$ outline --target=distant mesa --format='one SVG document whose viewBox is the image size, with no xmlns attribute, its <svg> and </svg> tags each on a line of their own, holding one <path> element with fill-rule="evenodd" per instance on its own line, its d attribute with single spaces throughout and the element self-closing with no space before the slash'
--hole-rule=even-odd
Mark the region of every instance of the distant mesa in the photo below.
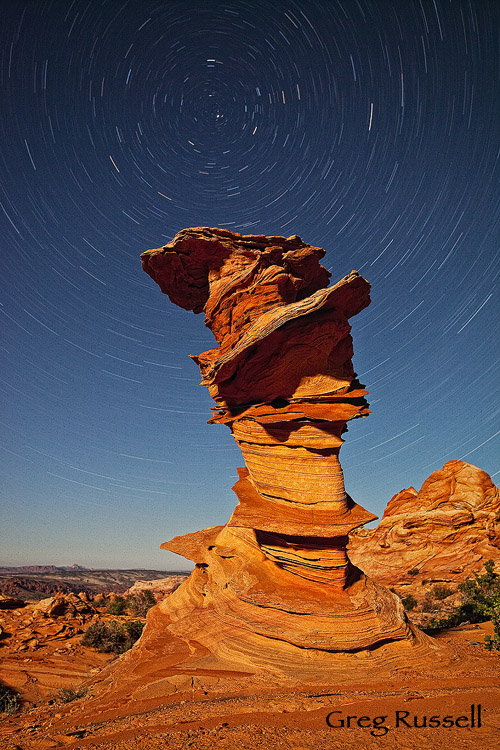
<svg viewBox="0 0 500 750">
<path fill-rule="evenodd" d="M 454 460 L 446 463 L 441 470 L 433 472 L 418 491 L 412 487 L 402 490 L 391 499 L 378 526 L 373 529 L 357 529 L 350 538 L 349 555 L 355 563 L 363 564 L 364 569 L 378 582 L 389 585 L 444 581 L 458 583 L 482 569 L 486 560 L 491 559 L 500 567 L 500 492 L 486 472 L 464 461 Z"/>
<path fill-rule="evenodd" d="M 8 573 L 12 575 L 21 574 L 19 575 L 28 574 L 56 574 L 68 571 L 84 571 L 93 570 L 76 564 L 69 566 L 41 565 L 14 566 L 10 567 L 0 567 L 0 574 Z"/>
</svg>

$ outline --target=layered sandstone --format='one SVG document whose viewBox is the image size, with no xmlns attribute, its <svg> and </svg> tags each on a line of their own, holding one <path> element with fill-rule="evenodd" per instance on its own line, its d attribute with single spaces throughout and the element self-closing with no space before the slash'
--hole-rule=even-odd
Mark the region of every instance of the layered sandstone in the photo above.
<svg viewBox="0 0 500 750">
<path fill-rule="evenodd" d="M 458 459 L 446 463 L 441 470 L 433 472 L 418 491 L 411 487 L 396 494 L 389 502 L 382 519 L 376 529 L 360 529 L 350 538 L 349 553 L 354 562 L 362 562 L 364 567 L 376 581 L 393 586 L 399 584 L 421 584 L 422 580 L 430 582 L 448 582 L 459 583 L 482 569 L 486 560 L 491 559 L 500 567 L 500 493 L 488 474 L 474 466 Z"/>
<path fill-rule="evenodd" d="M 418 659 L 426 639 L 409 624 L 398 597 L 366 577 L 347 557 L 348 534 L 376 517 L 357 504 L 346 492 L 339 454 L 348 421 L 368 415 L 367 392 L 358 381 L 352 365 L 353 348 L 348 319 L 369 305 L 369 283 L 355 271 L 328 287 L 330 273 L 319 263 L 325 252 L 294 237 L 245 236 L 222 229 L 198 228 L 182 230 L 168 245 L 142 254 L 143 268 L 177 306 L 202 313 L 219 346 L 193 357 L 216 404 L 210 422 L 228 425 L 246 461 L 233 488 L 240 501 L 228 523 L 179 537 L 161 546 L 196 562 L 194 573 L 176 591 L 150 611 L 143 637 L 112 671 L 110 691 L 118 679 L 134 699 L 184 685 L 188 676 L 214 686 L 223 678 L 297 679 L 313 682 L 342 676 L 348 666 L 373 671 Z"/>
</svg>

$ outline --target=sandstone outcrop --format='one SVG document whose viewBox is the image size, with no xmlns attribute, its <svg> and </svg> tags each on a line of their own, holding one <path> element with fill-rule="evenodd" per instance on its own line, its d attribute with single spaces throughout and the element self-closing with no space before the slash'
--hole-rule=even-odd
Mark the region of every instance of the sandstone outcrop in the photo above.
<svg viewBox="0 0 500 750">
<path fill-rule="evenodd" d="M 142 254 L 143 268 L 177 306 L 202 313 L 219 346 L 193 357 L 216 404 L 210 422 L 228 425 L 246 461 L 233 488 L 240 502 L 226 524 L 175 538 L 161 546 L 194 561 L 197 566 L 187 581 L 150 611 L 141 641 L 113 668 L 109 690 L 121 680 L 121 690 L 134 697 L 164 693 L 196 679 L 214 687 L 224 678 L 241 679 L 324 681 L 333 678 L 341 680 L 348 667 L 375 672 L 419 659 L 431 643 L 408 622 L 399 598 L 364 575 L 347 557 L 348 534 L 376 517 L 356 503 L 346 492 L 339 454 L 348 421 L 368 415 L 367 391 L 358 381 L 351 362 L 353 351 L 348 320 L 369 305 L 369 283 L 354 270 L 329 288 L 330 273 L 318 263 L 325 251 L 305 244 L 299 237 L 244 236 L 223 229 L 197 228 L 181 231 L 167 246 Z"/>
<path fill-rule="evenodd" d="M 41 600 L 37 604 L 33 606 L 33 614 L 36 616 L 43 616 L 51 618 L 68 617 L 85 617 L 97 612 L 88 599 L 87 595 L 83 592 L 78 595 L 71 593 L 65 595 L 61 594 Z"/>
<path fill-rule="evenodd" d="M 500 493 L 487 473 L 472 465 L 460 460 L 446 462 L 441 470 L 433 472 L 418 491 L 411 487 L 396 494 L 389 502 L 380 522 L 376 529 L 359 529 L 350 537 L 349 554 L 352 560 L 362 563 L 366 571 L 377 581 L 391 586 L 402 584 L 409 586 L 426 582 L 449 582 L 458 583 L 480 571 L 489 558 L 500 566 Z"/>
</svg>

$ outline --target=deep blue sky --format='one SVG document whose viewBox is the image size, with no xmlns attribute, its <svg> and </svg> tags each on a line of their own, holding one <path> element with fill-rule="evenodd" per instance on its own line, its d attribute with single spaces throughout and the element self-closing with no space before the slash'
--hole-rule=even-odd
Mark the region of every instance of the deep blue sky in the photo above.
<svg viewBox="0 0 500 750">
<path fill-rule="evenodd" d="M 204 0 L 3 0 L 1 33 L 0 196 L 3 343 L 2 408 L 2 564 L 75 563 L 96 567 L 187 568 L 190 564 L 158 547 L 171 536 L 226 522 L 237 500 L 231 489 L 243 460 L 226 427 L 207 425 L 211 401 L 188 354 L 211 348 L 213 340 L 201 317 L 177 308 L 141 270 L 139 253 L 166 243 L 181 228 L 202 225 L 226 227 L 244 233 L 296 235 L 327 250 L 325 262 L 335 281 L 355 268 L 372 283 L 372 306 L 352 320 L 356 370 L 371 393 L 371 416 L 351 424 L 341 456 L 348 491 L 361 504 L 380 515 L 393 493 L 422 481 L 447 460 L 464 458 L 498 478 L 500 449 L 498 410 L 499 294 L 500 4 L 495 0 L 230 0 L 221 3 Z"/>
</svg>

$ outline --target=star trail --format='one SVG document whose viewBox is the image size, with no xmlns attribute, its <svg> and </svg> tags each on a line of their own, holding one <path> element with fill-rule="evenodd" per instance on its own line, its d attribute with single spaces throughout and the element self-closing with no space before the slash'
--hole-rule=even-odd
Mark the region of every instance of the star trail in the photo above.
<svg viewBox="0 0 500 750">
<path fill-rule="evenodd" d="M 2 7 L 0 78 L 0 221 L 2 225 L 2 386 L 3 564 L 76 563 L 96 567 L 184 568 L 182 560 L 157 548 L 174 535 L 225 522 L 237 499 L 230 490 L 242 459 L 227 430 L 206 424 L 212 403 L 189 356 L 213 347 L 213 339 L 199 318 L 172 305 L 141 269 L 139 253 L 168 242 L 182 227 L 217 226 L 248 234 L 300 235 L 306 242 L 324 247 L 333 282 L 356 268 L 372 285 L 372 305 L 352 320 L 356 370 L 370 392 L 371 417 L 351 423 L 341 455 L 347 489 L 357 502 L 380 515 L 393 493 L 422 481 L 447 460 L 464 458 L 499 480 L 499 409 L 500 7 L 496 0 L 228 0 L 87 0 L 5 0 Z"/>
</svg>

